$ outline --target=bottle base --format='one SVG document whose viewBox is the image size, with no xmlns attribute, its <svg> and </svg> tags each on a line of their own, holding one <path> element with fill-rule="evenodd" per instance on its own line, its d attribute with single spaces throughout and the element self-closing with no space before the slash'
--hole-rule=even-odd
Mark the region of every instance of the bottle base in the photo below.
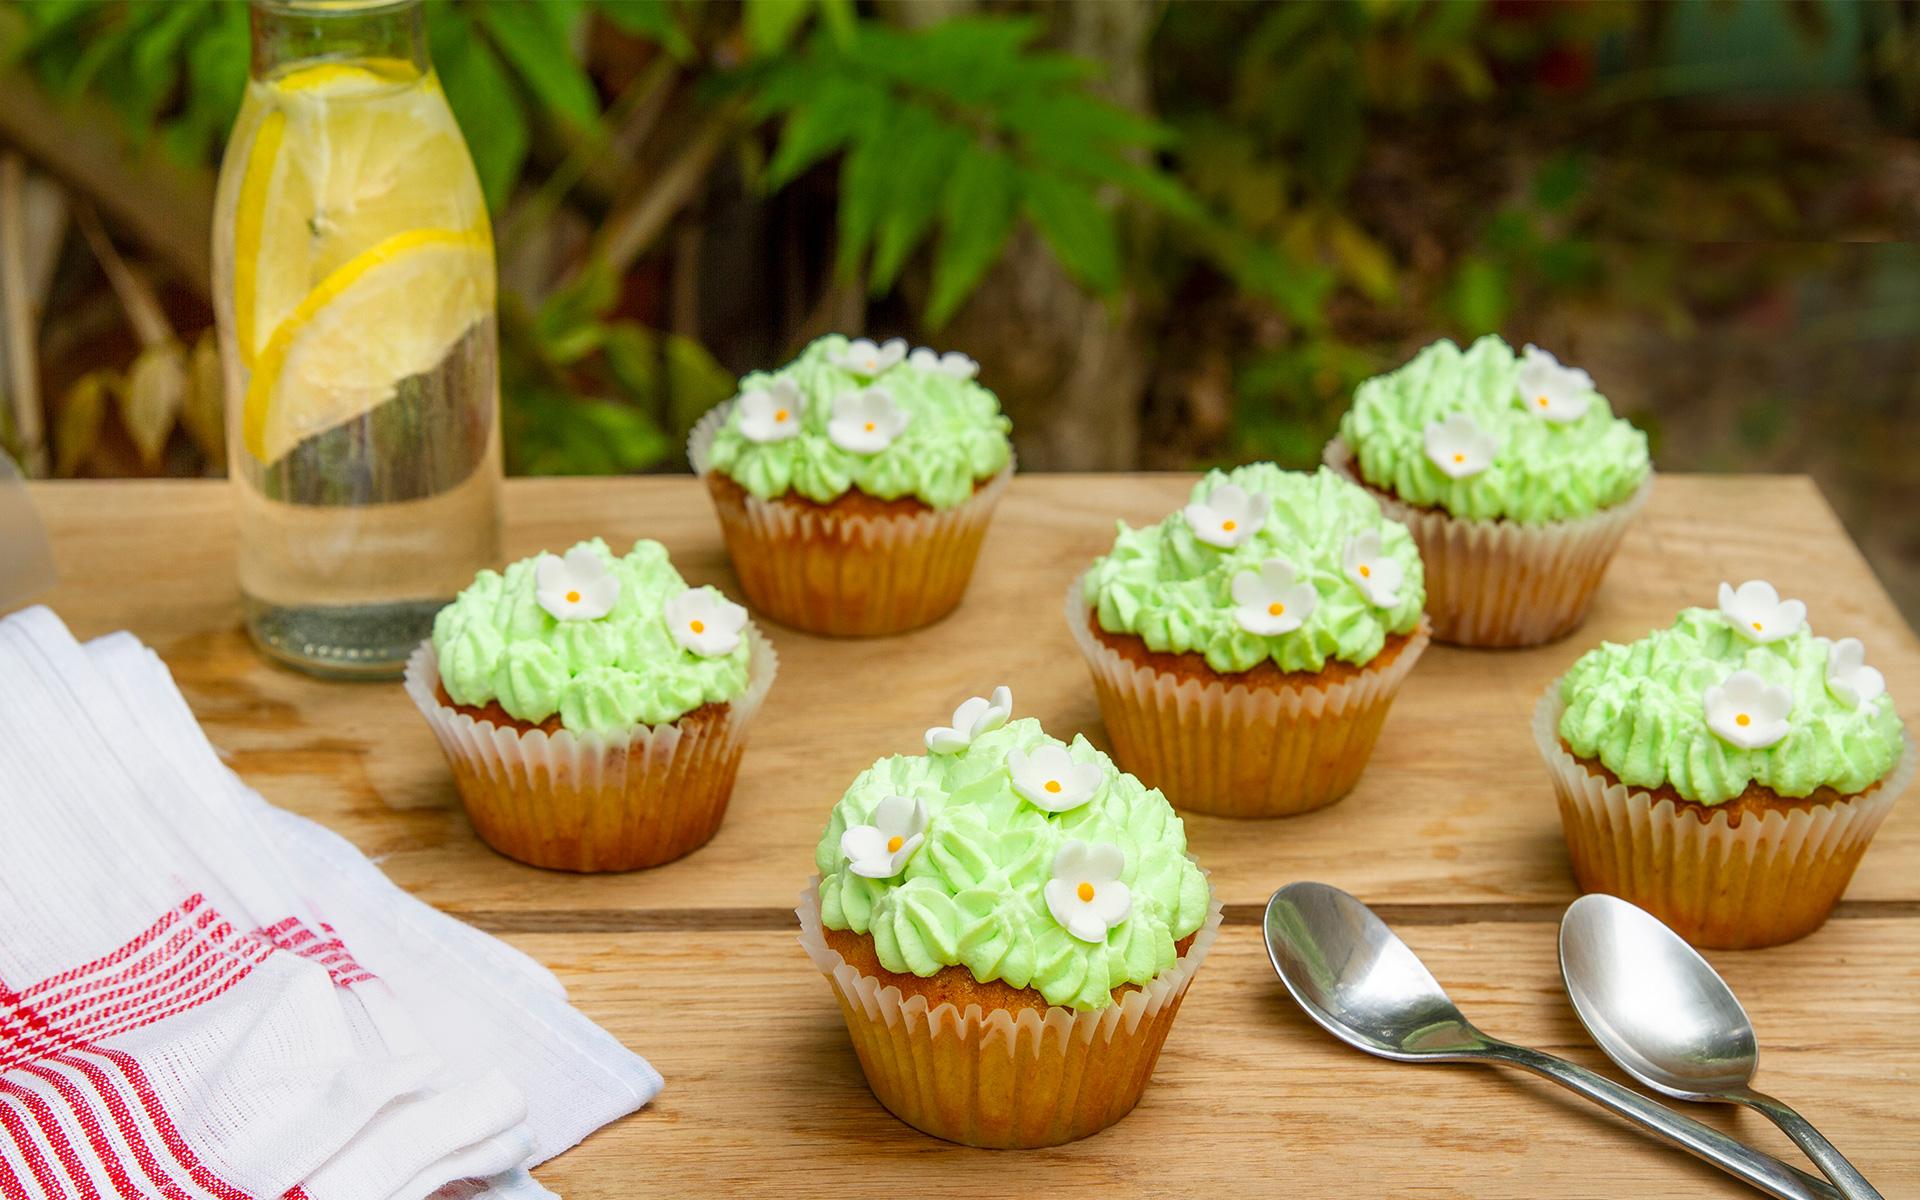
<svg viewBox="0 0 1920 1200">
<path fill-rule="evenodd" d="M 358 605 L 290 606 L 272 604 L 246 597 L 246 631 L 259 650 L 273 661 L 319 677 L 350 680 L 398 680 L 409 656 L 431 632 L 434 616 L 448 601 L 439 599 Z"/>
</svg>

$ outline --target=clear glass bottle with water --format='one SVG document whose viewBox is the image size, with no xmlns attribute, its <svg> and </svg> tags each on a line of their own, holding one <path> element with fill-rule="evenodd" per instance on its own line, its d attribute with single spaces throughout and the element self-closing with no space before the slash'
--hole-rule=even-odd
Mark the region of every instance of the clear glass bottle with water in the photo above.
<svg viewBox="0 0 1920 1200">
<path fill-rule="evenodd" d="M 319 674 L 391 677 L 430 629 L 432 614 L 499 553 L 500 458 L 494 258 L 490 226 L 472 160 L 427 56 L 420 0 L 254 0 L 250 83 L 222 164 L 214 214 L 213 283 L 226 395 L 230 478 L 237 502 L 240 580 L 248 632 L 267 655 Z"/>
</svg>

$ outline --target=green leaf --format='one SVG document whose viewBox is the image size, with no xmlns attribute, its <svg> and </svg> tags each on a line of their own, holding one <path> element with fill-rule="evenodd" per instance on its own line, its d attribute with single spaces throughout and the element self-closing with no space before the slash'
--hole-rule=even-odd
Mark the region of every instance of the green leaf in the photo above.
<svg viewBox="0 0 1920 1200">
<path fill-rule="evenodd" d="M 909 255 L 925 236 L 939 207 L 941 191 L 967 142 L 965 135 L 917 106 L 907 106 L 893 134 L 896 147 L 885 206 L 878 219 L 869 285 L 874 295 L 882 294 L 892 286 Z"/>
<path fill-rule="evenodd" d="M 767 172 L 766 186 L 770 192 L 784 186 L 812 165 L 844 146 L 862 132 L 871 130 L 890 102 L 883 90 L 859 79 L 831 77 L 822 81 L 805 104 L 793 110 L 782 131 L 779 144 Z"/>
<path fill-rule="evenodd" d="M 600 346 L 606 333 L 600 318 L 613 304 L 618 295 L 619 282 L 605 260 L 593 259 L 572 279 L 558 288 L 542 303 L 534 323 L 535 337 L 546 356 L 555 363 L 566 364 L 577 360 Z"/>
<path fill-rule="evenodd" d="M 572 41 L 573 23 L 578 17 L 577 7 L 549 0 L 540 4 L 493 3 L 476 6 L 474 11 L 495 47 L 541 102 L 580 130 L 592 132 L 599 126 L 600 106 L 591 81 L 575 57 Z"/>
<path fill-rule="evenodd" d="M 1120 284 L 1119 247 L 1112 217 L 1089 189 L 1044 172 L 1030 170 L 1021 172 L 1022 209 L 1069 273 L 1089 289 L 1099 294 L 1112 294 Z"/>
<path fill-rule="evenodd" d="M 1449 292 L 1448 306 L 1468 337 L 1499 330 L 1509 307 L 1505 277 L 1498 267 L 1483 257 L 1469 256 L 1461 261 Z"/>
<path fill-rule="evenodd" d="M 449 103 L 464 134 L 490 211 L 501 210 L 526 160 L 530 139 L 528 124 L 502 62 L 457 8 L 435 8 L 430 23 L 431 53 Z"/>
<path fill-rule="evenodd" d="M 840 182 L 836 271 L 841 280 L 852 280 L 866 255 L 890 187 L 891 160 L 893 147 L 889 132 L 900 118 L 896 115 L 876 129 L 868 129 L 843 161 Z"/>
<path fill-rule="evenodd" d="M 935 256 L 931 293 L 924 318 L 932 329 L 944 325 L 1001 254 L 1017 215 L 1017 179 L 1013 164 L 1002 154 L 973 146 L 960 156 L 942 201 L 942 231 Z"/>
<path fill-rule="evenodd" d="M 706 349 L 695 340 L 679 335 L 669 335 L 665 340 L 665 365 L 669 401 L 668 408 L 673 420 L 676 445 L 683 443 L 692 426 L 712 407 L 733 395 L 737 381 L 733 375 L 718 363 Z"/>
<path fill-rule="evenodd" d="M 749 46 L 759 55 L 773 54 L 786 48 L 812 11 L 814 0 L 746 0 L 744 8 L 744 28 Z"/>
<path fill-rule="evenodd" d="M 598 9 L 615 26 L 628 34 L 646 39 L 658 45 L 677 61 L 685 61 L 691 58 L 695 50 L 692 40 L 681 26 L 674 10 L 665 0 L 599 0 Z"/>
</svg>

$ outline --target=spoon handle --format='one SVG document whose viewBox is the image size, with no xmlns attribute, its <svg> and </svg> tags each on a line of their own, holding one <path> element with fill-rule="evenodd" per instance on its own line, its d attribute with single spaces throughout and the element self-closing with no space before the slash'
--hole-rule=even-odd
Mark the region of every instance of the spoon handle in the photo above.
<svg viewBox="0 0 1920 1200">
<path fill-rule="evenodd" d="M 1524 1047 L 1489 1041 L 1487 1060 L 1519 1067 L 1557 1083 L 1642 1126 L 1678 1146 L 1780 1200 L 1843 1200 L 1831 1185 L 1574 1063 Z"/>
<path fill-rule="evenodd" d="M 1850 1162 L 1813 1126 L 1789 1106 L 1768 1095 L 1749 1089 L 1729 1094 L 1729 1098 L 1745 1104 L 1766 1116 L 1782 1129 L 1834 1183 L 1845 1200 L 1883 1200 L 1880 1194 Z"/>
</svg>

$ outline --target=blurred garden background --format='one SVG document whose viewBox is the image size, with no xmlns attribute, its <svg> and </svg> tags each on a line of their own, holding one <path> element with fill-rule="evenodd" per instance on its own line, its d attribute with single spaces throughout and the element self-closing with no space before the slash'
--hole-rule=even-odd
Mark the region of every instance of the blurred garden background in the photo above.
<svg viewBox="0 0 1920 1200">
<path fill-rule="evenodd" d="M 535 474 L 684 470 L 684 432 L 744 371 L 778 364 L 820 332 L 869 333 L 971 353 L 1011 413 L 1025 470 L 1182 469 L 1259 457 L 1309 466 L 1361 378 L 1395 366 L 1428 340 L 1496 331 L 1588 368 L 1618 409 L 1650 431 L 1660 469 L 1813 474 L 1912 622 L 1920 611 L 1920 2 L 1827 0 L 1158 2 L 1143 0 L 428 0 L 432 53 L 492 206 L 501 270 L 502 389 L 508 471 Z M 228 0 L 0 0 L 0 441 L 36 475 L 217 475 L 225 462 L 208 265 L 214 172 L 247 76 L 247 10 Z"/>
</svg>

